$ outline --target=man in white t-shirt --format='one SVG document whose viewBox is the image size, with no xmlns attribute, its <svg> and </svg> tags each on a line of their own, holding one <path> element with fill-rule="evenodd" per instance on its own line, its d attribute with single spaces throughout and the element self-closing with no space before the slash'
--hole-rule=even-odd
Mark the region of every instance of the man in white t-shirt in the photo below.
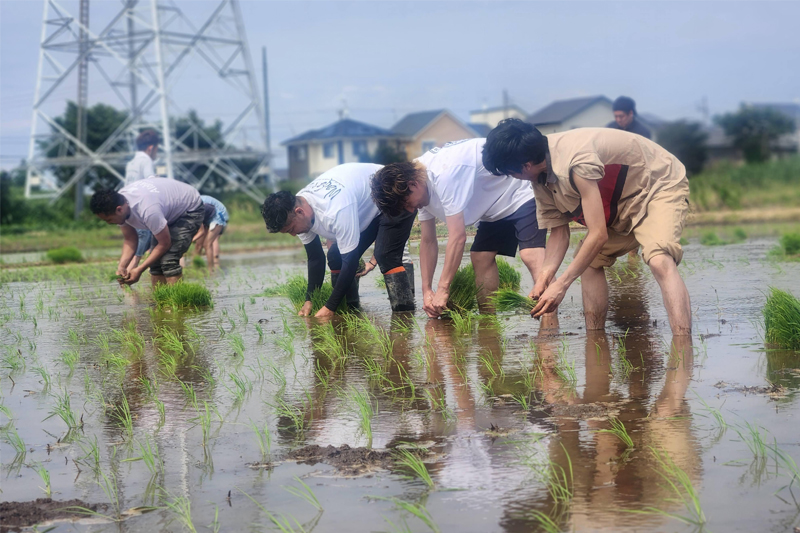
<svg viewBox="0 0 800 533">
<path fill-rule="evenodd" d="M 445 144 L 442 148 L 434 148 L 412 162 L 390 164 L 375 174 L 372 184 L 372 197 L 383 214 L 394 216 L 403 211 L 412 212 L 418 208 L 422 235 L 420 256 L 424 309 L 429 317 L 438 317 L 446 308 L 449 297 L 449 287 L 462 261 L 466 239 L 466 226 L 480 223 L 471 249 L 471 259 L 473 264 L 481 310 L 492 310 L 487 299 L 499 286 L 496 254 L 515 257 L 517 247 L 534 281 L 543 262 L 546 231 L 538 228 L 534 195 L 529 185 L 507 176 L 494 176 L 482 165 L 482 149 L 486 139 L 469 139 Z M 433 288 L 433 278 L 438 258 L 438 241 L 436 233 L 436 218 L 447 223 L 448 236 L 444 265 L 435 292 Z"/>
<path fill-rule="evenodd" d="M 327 260 L 332 276 L 333 292 L 323 308 L 316 313 L 317 317 L 332 316 L 345 296 L 348 306 L 357 306 L 359 302 L 357 278 L 358 263 L 363 253 L 376 242 L 374 254 L 359 277 L 379 266 L 384 275 L 393 311 L 414 310 L 413 273 L 411 265 L 403 262 L 404 242 L 394 236 L 409 233 L 414 217 L 410 214 L 393 219 L 381 215 L 370 196 L 370 178 L 382 166 L 363 163 L 350 163 L 338 166 L 324 173 L 295 195 L 287 191 L 280 191 L 269 195 L 262 206 L 262 214 L 269 233 L 280 232 L 298 236 L 305 247 L 308 258 L 308 286 L 305 303 L 298 315 L 307 317 L 312 311 L 311 294 L 322 285 L 325 273 L 325 255 L 319 237 L 337 241 L 328 249 Z"/>
<path fill-rule="evenodd" d="M 135 284 L 145 269 L 150 268 L 152 283 L 175 283 L 181 278 L 182 270 L 179 261 L 191 245 L 192 239 L 202 224 L 204 215 L 203 203 L 197 190 L 187 184 L 168 178 L 145 178 L 116 191 L 112 189 L 100 190 L 93 195 L 90 204 L 91 211 L 109 224 L 118 224 L 123 234 L 123 248 L 117 271 L 120 283 Z M 137 239 L 136 230 L 149 229 L 157 242 L 152 252 L 142 264 L 130 270 L 127 268 L 136 249 Z"/>
<path fill-rule="evenodd" d="M 124 185 L 127 186 L 139 180 L 156 176 L 153 163 L 157 157 L 159 140 L 158 134 L 155 130 L 149 129 L 141 132 L 136 139 L 137 150 L 132 160 L 127 163 L 126 168 Z M 132 270 L 137 267 L 142 257 L 150 247 L 152 239 L 152 233 L 148 230 L 137 230 L 138 244 L 133 258 L 127 270 Z"/>
</svg>

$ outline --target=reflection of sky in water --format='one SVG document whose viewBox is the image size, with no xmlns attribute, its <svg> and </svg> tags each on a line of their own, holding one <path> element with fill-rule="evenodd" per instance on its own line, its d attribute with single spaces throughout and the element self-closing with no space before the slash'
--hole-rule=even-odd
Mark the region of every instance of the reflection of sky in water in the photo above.
<svg viewBox="0 0 800 533">
<path fill-rule="evenodd" d="M 798 357 L 774 352 L 766 356 L 756 328 L 768 285 L 795 290 L 800 265 L 763 262 L 772 241 L 753 242 L 714 248 L 688 244 L 682 271 L 691 295 L 695 329 L 693 357 L 684 355 L 682 365 L 669 357 L 669 329 L 658 286 L 642 263 L 623 257 L 609 274 L 611 302 L 607 335 L 587 337 L 582 321 L 579 283 L 572 285 L 560 310 L 560 337 L 539 336 L 539 323 L 521 315 L 501 316 L 502 334 L 486 330 L 459 337 L 445 321 L 427 321 L 420 310 L 411 333 L 392 331 L 396 356 L 416 383 L 417 402 L 397 402 L 373 389 L 379 411 L 372 421 L 374 447 L 394 446 L 403 441 L 423 443 L 434 453 L 429 469 L 438 487 L 457 490 L 425 494 L 421 485 L 384 472 L 357 479 L 340 479 L 329 467 L 282 464 L 271 472 L 251 470 L 244 464 L 261 460 L 251 422 L 270 425 L 274 457 L 303 444 L 363 445 L 356 408 L 346 391 L 367 386 L 362 347 L 324 391 L 312 370 L 320 356 L 312 350 L 306 322 L 284 308 L 279 298 L 249 300 L 284 275 L 304 269 L 302 252 L 284 251 L 224 258 L 225 275 L 207 282 L 215 297 L 214 309 L 186 315 L 165 313 L 150 317 L 146 284 L 120 299 L 114 287 L 54 283 L 5 285 L 3 293 L 4 312 L 14 314 L 4 333 L 20 332 L 28 370 L 14 375 L 16 385 L 2 378 L 3 403 L 10 408 L 29 451 L 26 461 L 44 461 L 59 497 L 106 501 L 86 466 L 76 480 L 74 462 L 85 454 L 77 444 L 46 450 L 65 430 L 58 418 L 43 421 L 54 405 L 31 368 L 43 364 L 53 376 L 51 391 L 70 390 L 73 410 L 85 416 L 84 435 L 98 437 L 104 470 L 117 475 L 125 506 L 141 505 L 151 478 L 141 461 L 123 461 L 140 453 L 137 447 L 126 443 L 119 425 L 104 414 L 103 405 L 118 405 L 123 390 L 131 406 L 136 442 L 150 437 L 158 445 L 167 470 L 156 479 L 176 496 L 191 495 L 195 525 L 211 523 L 215 505 L 220 505 L 220 521 L 237 530 L 267 519 L 242 495 L 228 508 L 223 495 L 239 486 L 272 510 L 291 514 L 307 525 L 315 515 L 306 504 L 279 488 L 294 483 L 292 476 L 318 472 L 327 476 L 305 478 L 326 508 L 314 531 L 387 529 L 382 517 L 400 518 L 387 502 L 366 503 L 368 495 L 422 499 L 443 531 L 529 531 L 532 525 L 522 517 L 533 508 L 548 513 L 555 507 L 529 467 L 521 464 L 521 446 L 541 465 L 550 459 L 565 467 L 565 448 L 573 461 L 575 495 L 563 524 L 577 530 L 687 529 L 680 522 L 619 512 L 652 504 L 679 513 L 680 506 L 663 503 L 669 496 L 655 472 L 648 445 L 664 449 L 696 484 L 712 530 L 744 531 L 774 529 L 792 523 L 793 507 L 772 495 L 789 481 L 757 463 L 732 427 L 747 422 L 764 425 L 780 447 L 797 457 L 794 390 L 798 384 Z M 201 335 L 193 344 L 197 353 L 180 361 L 175 375 L 194 388 L 200 407 L 206 400 L 212 409 L 210 439 L 205 447 L 196 414 L 178 383 L 160 371 L 157 346 L 153 346 L 153 319 L 157 325 Z M 532 397 L 567 409 L 589 403 L 604 407 L 598 420 L 535 408 L 527 416 L 510 397 L 488 402 L 482 387 L 491 384 L 498 396 L 518 392 L 524 369 L 528 370 L 531 341 L 545 362 L 545 389 Z M 147 342 L 144 355 L 116 375 L 106 370 L 96 337 L 127 320 L 134 320 Z M 11 447 L 2 442 L 4 500 L 39 498 L 41 482 L 30 468 L 13 469 Z M 377 324 L 387 329 L 391 319 L 385 294 L 372 274 L 361 281 L 363 306 Z M 271 407 L 280 393 L 287 403 L 302 410 L 310 421 L 305 435 L 279 428 Z M 627 462 L 617 460 L 623 449 L 614 436 L 594 432 L 609 426 L 601 419 L 609 413 L 620 417 L 637 445 Z M 82 357 L 71 377 L 57 357 L 70 346 L 67 333 L 70 328 L 89 340 L 78 348 Z M 735 387 L 766 385 L 765 373 L 791 388 L 787 397 L 773 400 L 766 395 L 738 392 Z M 167 411 L 165 424 L 136 379 L 141 375 L 156 376 Z M 577 385 L 571 391 L 551 369 L 562 353 L 575 366 Z M 33 314 L 39 293 L 46 301 L 35 336 L 31 320 L 19 320 L 19 294 L 24 294 L 26 312 Z M 130 526 L 164 528 L 171 517 L 163 511 L 135 519 Z M 273 342 L 284 333 L 283 315 L 295 336 L 295 360 Z M 252 386 L 240 403 L 233 400 L 232 374 L 243 375 Z M 731 428 L 720 432 L 699 398 L 721 411 Z M 230 336 L 239 334 L 246 344 L 245 361 L 232 355 Z M 441 395 L 449 413 L 429 412 L 427 394 Z M 281 392 L 267 366 L 279 367 L 287 381 Z M 620 361 L 621 344 L 634 368 L 626 379 Z M 266 338 L 259 342 L 254 325 L 261 318 Z M 57 306 L 59 321 L 48 319 L 47 307 Z M 426 334 L 431 346 L 427 359 L 414 355 L 424 351 Z M 38 363 L 29 354 L 28 338 L 35 343 Z M 248 324 L 236 310 L 244 301 Z M 534 433 L 548 434 L 531 448 Z M 501 429 L 494 437 L 486 433 L 491 424 Z M 308 409 L 304 390 L 309 392 L 314 409 Z M 529 290 L 532 282 L 523 276 L 523 291 Z M 397 382 L 397 368 L 387 374 Z"/>
</svg>

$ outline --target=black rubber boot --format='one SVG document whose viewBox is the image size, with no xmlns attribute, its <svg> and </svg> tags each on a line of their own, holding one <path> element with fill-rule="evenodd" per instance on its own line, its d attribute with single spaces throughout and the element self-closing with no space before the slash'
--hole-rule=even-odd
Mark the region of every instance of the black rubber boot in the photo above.
<svg viewBox="0 0 800 533">
<path fill-rule="evenodd" d="M 345 300 L 347 303 L 348 308 L 360 308 L 359 287 L 359 278 L 354 278 L 353 282 L 345 293 Z M 335 287 L 339 277 L 339 273 L 331 273 L 331 277 L 332 285 Z"/>
<path fill-rule="evenodd" d="M 393 312 L 408 311 L 413 311 L 415 307 L 413 283 L 409 281 L 409 277 L 407 273 L 402 271 L 384 275 L 387 291 L 391 306 Z"/>
<path fill-rule="evenodd" d="M 403 265 L 406 271 L 410 285 L 411 289 L 412 295 L 415 296 L 415 287 L 414 272 L 414 268 L 413 263 L 404 263 Z"/>
</svg>

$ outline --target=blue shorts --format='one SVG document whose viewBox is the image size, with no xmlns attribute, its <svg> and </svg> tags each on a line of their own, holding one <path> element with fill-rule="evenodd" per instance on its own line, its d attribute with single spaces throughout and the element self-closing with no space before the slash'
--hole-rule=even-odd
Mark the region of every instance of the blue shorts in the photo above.
<svg viewBox="0 0 800 533">
<path fill-rule="evenodd" d="M 217 226 L 222 226 L 223 231 L 228 222 L 227 217 L 223 216 L 218 210 L 214 215 L 209 222 L 209 229 L 213 229 Z"/>
<path fill-rule="evenodd" d="M 500 255 L 515 257 L 518 246 L 520 250 L 528 248 L 545 248 L 547 229 L 539 229 L 536 214 L 536 207 L 535 200 L 531 199 L 506 218 L 492 222 L 483 221 L 479 223 L 477 232 L 470 251 L 475 252 L 496 252 Z"/>
<path fill-rule="evenodd" d="M 135 229 L 137 233 L 138 239 L 138 243 L 136 251 L 134 256 L 142 257 L 150 248 L 152 237 L 152 233 L 148 230 Z"/>
</svg>

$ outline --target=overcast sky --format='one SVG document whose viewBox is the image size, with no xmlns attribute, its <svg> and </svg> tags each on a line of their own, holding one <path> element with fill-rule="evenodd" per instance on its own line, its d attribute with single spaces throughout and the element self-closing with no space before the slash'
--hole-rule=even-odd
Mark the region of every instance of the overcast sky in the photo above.
<svg viewBox="0 0 800 533">
<path fill-rule="evenodd" d="M 241 1 L 248 37 L 260 84 L 260 49 L 269 48 L 272 148 L 289 137 L 334 122 L 345 98 L 352 118 L 388 128 L 408 112 L 447 108 L 466 120 L 471 109 L 501 104 L 503 88 L 508 90 L 511 100 L 531 113 L 555 99 L 601 94 L 613 98 L 622 94 L 634 97 L 640 112 L 654 113 L 666 119 L 699 118 L 698 103 L 706 95 L 712 115 L 736 109 L 740 102 L 800 102 L 800 40 L 797 36 L 800 2 L 585 2 L 276 2 L 245 0 Z M 41 29 L 42 0 L 0 0 L 0 163 L 7 168 L 26 156 Z M 232 120 L 224 100 L 197 85 L 179 96 L 205 119 Z M 209 13 L 216 2 L 177 1 L 185 11 Z M 91 0 L 93 6 L 116 8 L 120 0 Z M 285 156 L 280 156 L 276 166 L 285 166 Z M 104 97 L 92 94 L 92 103 Z"/>
</svg>

